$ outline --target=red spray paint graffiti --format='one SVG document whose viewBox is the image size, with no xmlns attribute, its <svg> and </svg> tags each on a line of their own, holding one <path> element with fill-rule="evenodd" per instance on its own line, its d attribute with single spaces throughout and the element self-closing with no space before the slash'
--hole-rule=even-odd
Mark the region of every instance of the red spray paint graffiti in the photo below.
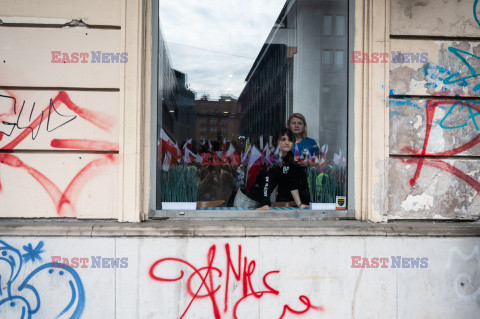
<svg viewBox="0 0 480 319">
<path fill-rule="evenodd" d="M 238 245 L 237 264 L 233 262 L 229 244 L 225 244 L 224 249 L 225 249 L 226 261 L 224 267 L 220 268 L 213 265 L 215 260 L 216 252 L 216 245 L 212 245 L 209 249 L 206 258 L 207 265 L 202 267 L 196 267 L 191 263 L 184 259 L 171 257 L 159 259 L 150 266 L 149 275 L 151 279 L 161 282 L 175 282 L 184 279 L 185 275 L 184 271 L 180 269 L 179 276 L 172 278 L 167 278 L 160 275 L 158 269 L 162 265 L 168 262 L 173 262 L 186 267 L 193 272 L 186 279 L 186 289 L 191 299 L 180 317 L 181 319 L 185 316 L 195 300 L 205 298 L 209 298 L 212 309 L 212 314 L 215 319 L 219 319 L 229 311 L 229 302 L 231 297 L 229 296 L 230 274 L 231 271 L 236 282 L 241 282 L 242 290 L 241 297 L 234 300 L 232 311 L 233 318 L 237 319 L 237 309 L 246 299 L 253 298 L 259 299 L 266 295 L 280 296 L 280 291 L 273 288 L 267 281 L 271 276 L 280 272 L 279 270 L 273 270 L 265 273 L 262 278 L 263 287 L 259 290 L 255 290 L 252 280 L 255 270 L 256 264 L 256 260 L 249 260 L 245 255 L 242 260 L 242 246 Z M 311 310 L 324 311 L 324 307 L 313 305 L 308 297 L 301 294 L 298 298 L 304 308 L 300 310 L 295 310 L 287 304 L 283 305 L 281 314 L 279 314 L 279 319 L 282 319 L 288 313 L 299 315 L 303 314 Z M 216 282 L 223 276 L 224 279 L 223 308 L 222 314 L 217 297 L 222 286 Z M 195 280 L 200 281 L 198 287 L 194 287 L 193 282 Z"/>
<path fill-rule="evenodd" d="M 410 181 L 410 185 L 414 186 L 420 175 L 423 165 L 433 167 L 442 170 L 455 176 L 463 180 L 464 181 L 478 192 L 480 192 L 480 182 L 476 180 L 459 169 L 440 159 L 442 157 L 456 155 L 465 151 L 480 143 L 480 134 L 477 135 L 467 143 L 459 147 L 441 152 L 433 153 L 427 153 L 427 149 L 436 109 L 441 105 L 447 105 L 455 103 L 468 107 L 480 113 L 480 105 L 474 103 L 470 103 L 466 101 L 438 100 L 430 100 L 427 102 L 426 113 L 426 127 L 425 136 L 422 149 L 421 150 L 405 147 L 404 150 L 420 157 L 419 158 L 407 159 L 403 159 L 402 162 L 408 164 L 415 164 L 417 165 L 415 173 L 413 177 Z M 438 95 L 445 92 L 439 92 Z"/>
<path fill-rule="evenodd" d="M 9 143 L 0 149 L 4 151 L 0 153 L 0 164 L 25 170 L 30 175 L 40 184 L 52 200 L 56 208 L 57 215 L 70 217 L 75 216 L 75 203 L 81 190 L 88 181 L 100 174 L 97 168 L 117 164 L 118 160 L 118 154 L 105 154 L 85 165 L 74 177 L 69 183 L 64 192 L 47 177 L 34 168 L 26 164 L 17 156 L 11 153 L 19 143 L 23 141 L 32 132 L 32 139 L 37 136 L 45 114 L 48 113 L 47 124 L 53 109 L 56 113 L 55 107 L 59 108 L 60 102 L 79 116 L 84 119 L 103 130 L 108 131 L 115 125 L 114 120 L 109 116 L 88 110 L 80 107 L 74 104 L 66 92 L 60 91 L 55 98 L 51 99 L 49 105 L 32 121 L 26 126 L 21 127 L 18 123 L 22 112 L 19 112 L 16 123 L 5 122 L 12 127 L 11 135 L 17 127 L 19 133 Z M 118 151 L 118 144 L 104 141 L 81 140 L 75 139 L 52 139 L 50 145 L 55 148 L 64 148 L 88 151 Z M 16 99 L 11 92 L 7 92 L 12 100 L 12 106 L 7 113 L 0 114 L 0 120 L 4 120 L 11 115 L 16 115 Z M 3 137 L 4 133 L 0 132 L 0 141 Z M 37 129 L 37 133 L 33 135 L 34 129 Z M 2 191 L 2 185 L 0 180 L 0 191 Z M 65 124 L 72 120 L 68 120 Z"/>
</svg>

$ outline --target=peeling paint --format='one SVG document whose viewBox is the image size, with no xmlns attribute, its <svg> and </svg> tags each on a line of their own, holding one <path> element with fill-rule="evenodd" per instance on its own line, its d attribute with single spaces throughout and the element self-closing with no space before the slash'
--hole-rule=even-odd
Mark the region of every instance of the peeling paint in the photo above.
<svg viewBox="0 0 480 319">
<path fill-rule="evenodd" d="M 423 120 L 422 116 L 418 115 L 415 117 L 417 118 L 417 122 L 414 125 L 414 127 L 417 131 L 418 129 L 422 124 L 423 122 Z"/>
<path fill-rule="evenodd" d="M 402 202 L 401 206 L 404 210 L 408 211 L 415 210 L 413 211 L 425 210 L 430 209 L 433 205 L 433 196 L 425 194 L 421 194 L 423 195 L 409 195 L 406 199 L 406 200 Z"/>
<path fill-rule="evenodd" d="M 444 134 L 444 130 L 439 126 L 436 126 L 432 128 L 428 146 L 428 151 L 433 153 L 440 152 L 444 151 L 445 147 L 445 142 L 443 132 Z"/>
</svg>

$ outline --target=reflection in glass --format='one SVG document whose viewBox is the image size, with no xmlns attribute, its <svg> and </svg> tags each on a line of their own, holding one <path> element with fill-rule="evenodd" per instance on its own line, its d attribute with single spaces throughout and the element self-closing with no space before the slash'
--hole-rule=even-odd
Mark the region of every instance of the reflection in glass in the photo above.
<svg viewBox="0 0 480 319">
<path fill-rule="evenodd" d="M 332 51 L 328 50 L 322 50 L 322 65 L 326 66 L 326 67 L 332 64 Z"/>
<path fill-rule="evenodd" d="M 346 23 L 346 19 L 345 16 L 341 15 L 337 15 L 336 17 L 335 15 L 335 36 L 344 36 L 345 34 Z"/>
<path fill-rule="evenodd" d="M 348 1 L 276 0 L 253 1 L 214 0 L 210 3 L 169 0 L 160 0 L 159 75 L 159 97 L 158 124 L 159 148 L 157 162 L 159 184 L 173 166 L 186 170 L 193 166 L 198 168 L 197 201 L 203 205 L 230 207 L 237 191 L 251 186 L 261 170 L 267 170 L 279 162 L 278 149 L 274 137 L 279 128 L 286 126 L 289 115 L 299 113 L 305 117 L 308 130 L 302 143 L 295 144 L 295 159 L 307 176 L 312 202 L 334 203 L 337 196 L 346 196 L 347 118 L 347 74 L 348 42 L 347 31 Z M 157 207 L 161 209 L 162 193 L 157 186 Z M 316 147 L 316 152 L 307 151 L 303 145 L 308 142 Z"/>
<path fill-rule="evenodd" d="M 332 35 L 332 16 L 330 15 L 324 15 L 323 18 L 323 35 L 327 36 Z"/>
<path fill-rule="evenodd" d="M 344 51 L 340 50 L 336 50 L 335 52 L 334 59 L 334 64 L 337 69 L 342 69 L 344 65 Z"/>
</svg>

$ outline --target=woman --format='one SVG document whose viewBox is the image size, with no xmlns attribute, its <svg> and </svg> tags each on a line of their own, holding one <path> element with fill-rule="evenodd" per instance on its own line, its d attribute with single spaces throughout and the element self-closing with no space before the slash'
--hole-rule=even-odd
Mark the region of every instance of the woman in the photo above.
<svg viewBox="0 0 480 319">
<path fill-rule="evenodd" d="M 294 134 L 289 128 L 283 128 L 279 135 L 277 142 L 279 146 L 280 155 L 282 159 L 280 165 L 271 167 L 269 170 L 262 169 L 258 175 L 253 186 L 247 194 L 244 190 L 238 190 L 234 203 L 234 207 L 242 207 L 255 208 L 259 210 L 266 210 L 270 209 L 270 196 L 277 185 L 278 187 L 277 201 L 295 201 L 299 208 L 308 208 L 310 199 L 306 177 L 302 169 L 298 164 L 294 163 L 294 157 L 292 151 L 294 140 Z"/>
<path fill-rule="evenodd" d="M 319 154 L 319 149 L 318 145 L 314 139 L 307 137 L 307 125 L 305 117 L 300 113 L 292 113 L 288 119 L 287 123 L 287 127 L 294 133 L 295 137 L 295 141 L 294 150 L 298 148 L 300 154 L 310 153 L 311 156 Z"/>
</svg>

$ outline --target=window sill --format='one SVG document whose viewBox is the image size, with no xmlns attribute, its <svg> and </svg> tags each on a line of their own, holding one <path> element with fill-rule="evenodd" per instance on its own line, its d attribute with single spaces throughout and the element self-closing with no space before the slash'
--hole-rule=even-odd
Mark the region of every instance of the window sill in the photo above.
<svg viewBox="0 0 480 319">
<path fill-rule="evenodd" d="M 220 207 L 192 210 L 158 210 L 151 213 L 149 219 L 190 220 L 212 220 L 235 221 L 249 220 L 260 221 L 310 221 L 330 219 L 354 219 L 354 213 L 346 210 L 314 211 L 310 210 L 306 210 L 290 207 L 276 207 L 270 210 L 237 210 L 230 208 L 219 209 Z"/>
<path fill-rule="evenodd" d="M 292 237 L 352 236 L 367 237 L 371 236 L 384 237 L 476 237 L 480 237 L 480 222 L 444 222 L 422 221 L 409 221 L 382 223 L 377 224 L 353 220 L 327 220 L 314 222 L 306 220 L 291 220 L 287 221 L 269 220 L 244 220 L 240 221 L 210 220 L 152 220 L 140 223 L 121 223 L 113 221 L 87 221 L 71 219 L 3 219 L 0 225 L 0 233 L 2 237 L 11 236 L 50 237 L 156 237 L 285 237 Z"/>
</svg>

